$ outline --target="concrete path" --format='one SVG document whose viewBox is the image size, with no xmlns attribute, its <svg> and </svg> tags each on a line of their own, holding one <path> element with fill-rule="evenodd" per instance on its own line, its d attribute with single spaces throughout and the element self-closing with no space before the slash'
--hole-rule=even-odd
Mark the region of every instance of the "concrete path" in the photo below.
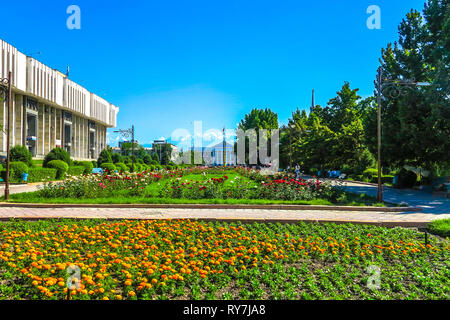
<svg viewBox="0 0 450 320">
<path fill-rule="evenodd" d="M 442 214 L 446 214 L 450 213 L 450 199 L 442 196 L 434 196 L 430 193 L 420 191 L 411 189 L 398 189 L 387 187 L 383 187 L 383 197 L 385 201 L 399 204 L 403 202 L 407 204 L 408 206 L 422 208 L 422 213 Z M 376 197 L 377 191 L 377 186 L 357 183 L 348 181 L 350 182 L 345 182 L 346 186 L 345 189 L 350 192 L 357 193 L 364 193 Z"/>
<path fill-rule="evenodd" d="M 9 190 L 10 188 L 10 194 L 18 193 L 29 192 L 37 191 L 39 186 L 43 185 L 45 183 L 31 183 L 29 184 L 11 184 Z M 0 196 L 3 196 L 4 194 L 5 185 L 3 184 L 1 185 L 0 186 Z"/>
<path fill-rule="evenodd" d="M 227 220 L 279 222 L 314 221 L 346 222 L 359 223 L 366 223 L 389 226 L 405 226 L 416 227 L 421 226 L 435 219 L 442 218 L 450 218 L 450 214 L 442 214 L 438 215 L 409 212 L 390 213 L 386 212 L 351 211 L 315 210 L 272 210 L 250 209 L 175 209 L 121 208 L 32 208 L 10 207 L 0 207 L 0 220 L 6 220 L 13 218 L 35 219 L 50 218 L 95 218 L 118 219 L 180 219 Z"/>
</svg>

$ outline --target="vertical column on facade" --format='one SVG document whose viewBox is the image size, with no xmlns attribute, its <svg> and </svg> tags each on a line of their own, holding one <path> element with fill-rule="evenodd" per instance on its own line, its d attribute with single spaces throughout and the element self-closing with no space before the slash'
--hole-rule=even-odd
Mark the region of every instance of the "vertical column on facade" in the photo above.
<svg viewBox="0 0 450 320">
<path fill-rule="evenodd" d="M 58 140 L 62 141 L 61 126 L 61 110 L 55 110 L 55 147 L 56 145 L 56 140 Z"/>
<path fill-rule="evenodd" d="M 43 111 L 44 107 L 41 103 L 38 103 L 38 120 L 37 141 L 37 148 L 36 155 L 44 156 L 44 153 L 44 109 Z"/>
<path fill-rule="evenodd" d="M 42 135 L 43 141 L 43 155 L 45 155 L 49 152 L 48 147 L 49 139 L 48 134 L 49 132 L 48 128 L 49 122 L 48 116 L 49 112 L 48 108 L 49 107 L 44 105 L 43 108 L 43 137 Z"/>
<path fill-rule="evenodd" d="M 22 96 L 17 94 L 16 94 L 14 98 L 15 110 L 15 119 L 14 126 L 15 138 L 12 144 L 15 145 L 22 145 L 23 132 L 22 127 L 23 117 L 23 113 Z"/>
<path fill-rule="evenodd" d="M 11 119 L 10 117 L 11 124 L 11 128 L 10 143 L 10 147 L 14 146 L 15 140 L 15 127 L 16 127 L 15 123 L 16 115 L 15 117 L 16 112 L 15 99 L 15 95 L 13 92 L 13 96 L 11 106 L 11 115 L 10 113 Z"/>
</svg>

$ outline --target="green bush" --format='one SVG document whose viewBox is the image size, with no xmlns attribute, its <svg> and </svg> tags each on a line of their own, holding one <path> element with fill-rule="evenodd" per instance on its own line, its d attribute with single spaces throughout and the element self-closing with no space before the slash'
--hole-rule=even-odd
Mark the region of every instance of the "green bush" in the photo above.
<svg viewBox="0 0 450 320">
<path fill-rule="evenodd" d="M 119 162 L 115 164 L 116 168 L 121 171 L 129 171 L 129 167 L 124 163 Z"/>
<path fill-rule="evenodd" d="M 0 171 L 2 171 L 4 169 L 2 164 L 0 164 Z"/>
<path fill-rule="evenodd" d="M 10 177 L 13 179 L 21 179 L 22 172 L 23 173 L 28 173 L 29 168 L 28 167 L 24 162 L 18 161 L 14 161 L 16 162 L 10 162 L 10 171 L 11 169 L 14 173 L 15 174 L 10 174 Z"/>
<path fill-rule="evenodd" d="M 112 162 L 115 164 L 119 163 L 123 163 L 123 157 L 118 153 L 112 153 Z"/>
<path fill-rule="evenodd" d="M 101 164 L 101 168 L 106 171 L 113 172 L 116 170 L 116 166 L 112 163 L 108 163 L 106 162 Z"/>
<path fill-rule="evenodd" d="M 83 166 L 84 168 L 84 174 L 88 174 L 92 173 L 92 171 L 94 166 L 93 166 L 92 162 L 88 161 L 81 161 L 79 162 L 78 162 L 77 166 Z"/>
<path fill-rule="evenodd" d="M 21 145 L 17 145 L 10 149 L 10 161 L 13 162 L 22 162 L 26 164 L 27 166 L 31 166 L 33 165 L 32 160 L 32 155 L 28 149 L 27 147 Z"/>
<path fill-rule="evenodd" d="M 417 180 L 417 175 L 413 172 L 402 168 L 399 172 L 396 187 L 403 188 L 412 188 L 415 184 Z"/>
<path fill-rule="evenodd" d="M 13 169 L 12 171 L 10 167 L 10 183 L 11 182 L 19 180 L 16 178 L 14 170 Z M 2 178 L 4 182 L 6 179 L 6 169 L 2 170 L 4 171 L 0 171 L 0 174 L 1 180 Z"/>
<path fill-rule="evenodd" d="M 382 177 L 382 181 L 383 183 L 387 183 L 392 184 L 393 182 L 393 177 L 395 176 L 391 175 L 383 175 Z"/>
<path fill-rule="evenodd" d="M 364 169 L 363 176 L 370 179 L 371 179 L 373 175 L 374 176 L 378 176 L 378 169 L 370 168 L 365 170 Z"/>
<path fill-rule="evenodd" d="M 77 176 L 82 175 L 85 171 L 85 167 L 83 166 L 70 166 L 67 172 L 68 175 L 73 176 Z"/>
<path fill-rule="evenodd" d="M 428 228 L 431 233 L 438 235 L 445 238 L 450 237 L 450 219 L 438 219 L 440 220 L 435 220 L 432 222 L 428 224 Z"/>
<path fill-rule="evenodd" d="M 50 168 L 36 167 L 31 167 L 33 168 L 29 168 L 28 174 L 29 174 L 28 178 L 28 182 L 36 182 L 51 181 L 56 180 L 57 170 L 57 169 Z"/>
<path fill-rule="evenodd" d="M 93 168 L 98 168 L 98 164 L 97 161 L 93 160 L 95 161 L 91 161 L 91 162 L 93 166 Z"/>
<path fill-rule="evenodd" d="M 56 160 L 64 161 L 68 166 L 71 165 L 72 161 L 71 161 L 69 153 L 65 150 L 61 148 L 58 147 L 53 149 L 45 156 L 43 163 L 43 167 L 49 167 L 49 162 Z"/>
<path fill-rule="evenodd" d="M 151 171 L 155 171 L 155 165 L 149 165 L 149 170 Z"/>
<path fill-rule="evenodd" d="M 112 165 L 112 152 L 111 148 L 107 147 L 106 148 L 102 150 L 97 160 L 98 165 L 101 167 L 103 163 L 111 163 Z"/>
<path fill-rule="evenodd" d="M 47 163 L 47 165 L 48 168 L 53 168 L 57 170 L 56 179 L 63 179 L 68 171 L 69 167 L 69 166 L 65 161 L 59 160 L 53 160 Z"/>
</svg>

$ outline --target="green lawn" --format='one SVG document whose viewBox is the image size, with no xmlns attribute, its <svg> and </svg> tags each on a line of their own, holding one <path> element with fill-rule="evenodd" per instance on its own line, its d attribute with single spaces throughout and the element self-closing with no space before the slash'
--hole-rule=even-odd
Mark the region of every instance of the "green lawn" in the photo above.
<svg viewBox="0 0 450 320">
<path fill-rule="evenodd" d="M 450 237 L 450 219 L 440 219 L 432 222 L 428 224 L 429 231 L 434 234 L 444 237 Z"/>
</svg>

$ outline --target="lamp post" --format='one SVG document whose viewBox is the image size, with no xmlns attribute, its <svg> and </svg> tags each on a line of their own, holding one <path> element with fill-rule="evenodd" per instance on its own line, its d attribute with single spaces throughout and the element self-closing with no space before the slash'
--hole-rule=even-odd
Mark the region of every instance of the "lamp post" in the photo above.
<svg viewBox="0 0 450 320">
<path fill-rule="evenodd" d="M 135 159 L 134 156 L 134 125 L 132 125 L 131 128 L 127 129 L 120 129 L 116 131 L 113 132 L 118 133 L 121 135 L 125 138 L 129 138 L 131 137 L 132 158 L 132 166 L 134 170 Z"/>
<path fill-rule="evenodd" d="M 5 200 L 9 200 L 9 185 L 10 163 L 10 127 L 11 123 L 10 118 L 11 109 L 12 91 L 12 72 L 9 70 L 7 78 L 0 78 L 0 94 L 4 95 L 5 99 L 7 102 L 7 126 L 6 131 L 7 139 L 6 143 L 7 147 L 6 170 L 5 183 L 5 187 L 4 194 Z"/>
<path fill-rule="evenodd" d="M 408 94 L 408 90 L 420 86 L 431 86 L 432 84 L 424 82 L 416 82 L 415 79 L 395 79 L 387 78 L 383 79 L 383 70 L 381 66 L 377 69 L 377 77 L 375 83 L 377 99 L 377 130 L 378 168 L 378 177 L 377 202 L 383 202 L 383 194 L 381 174 L 381 151 L 382 129 L 382 114 L 381 105 L 383 96 L 388 96 L 392 98 L 395 98 L 401 95 L 405 96 Z"/>
</svg>

